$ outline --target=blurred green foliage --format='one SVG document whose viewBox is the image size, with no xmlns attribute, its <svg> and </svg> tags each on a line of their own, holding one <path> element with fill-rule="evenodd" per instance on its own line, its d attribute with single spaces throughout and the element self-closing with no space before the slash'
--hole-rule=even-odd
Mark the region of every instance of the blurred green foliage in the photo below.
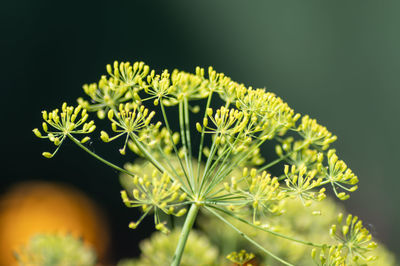
<svg viewBox="0 0 400 266">
<path fill-rule="evenodd" d="M 96 255 L 94 251 L 91 247 L 85 246 L 82 240 L 76 238 L 71 235 L 43 234 L 38 234 L 30 238 L 27 244 L 23 246 L 18 250 L 16 251 L 16 255 L 19 265 L 24 266 L 34 265 L 39 266 L 68 266 L 72 265 L 81 266 L 94 266 L 96 263 Z"/>
</svg>

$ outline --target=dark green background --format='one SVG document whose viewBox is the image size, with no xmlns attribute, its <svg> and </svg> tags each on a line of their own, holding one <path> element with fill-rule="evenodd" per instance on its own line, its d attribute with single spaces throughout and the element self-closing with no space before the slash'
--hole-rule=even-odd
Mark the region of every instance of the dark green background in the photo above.
<svg viewBox="0 0 400 266">
<path fill-rule="evenodd" d="M 179 68 L 190 72 L 198 65 L 205 67 L 211 65 L 236 80 L 255 87 L 266 87 L 283 98 L 298 112 L 312 116 L 338 136 L 336 147 L 339 155 L 360 178 L 360 189 L 345 203 L 350 210 L 364 219 L 374 234 L 388 245 L 391 250 L 400 253 L 400 219 L 399 140 L 400 8 L 400 2 L 383 0 L 277 1 L 82 1 L 75 4 L 65 1 L 6 1 L 1 4 L 1 67 L 0 82 L 2 107 L 1 148 L 2 153 L 1 192 L 16 181 L 35 179 L 64 181 L 79 187 L 97 200 L 104 208 L 114 229 L 114 258 L 137 254 L 136 242 L 149 234 L 143 227 L 135 231 L 127 229 L 129 219 L 137 217 L 137 213 L 122 206 L 119 196 L 119 187 L 115 172 L 95 161 L 71 144 L 65 145 L 53 160 L 45 160 L 40 152 L 53 148 L 48 142 L 37 140 L 30 130 L 41 125 L 40 110 L 58 108 L 63 101 L 74 103 L 76 98 L 82 95 L 81 87 L 83 83 L 96 81 L 105 71 L 105 65 L 115 60 L 142 60 L 157 70 Z M 118 153 L 95 139 L 91 147 L 111 160 L 119 160 Z"/>
</svg>

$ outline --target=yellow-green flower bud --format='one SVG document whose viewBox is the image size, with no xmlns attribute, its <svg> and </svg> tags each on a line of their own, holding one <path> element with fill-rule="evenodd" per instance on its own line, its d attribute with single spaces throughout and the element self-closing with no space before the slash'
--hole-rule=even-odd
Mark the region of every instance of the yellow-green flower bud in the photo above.
<svg viewBox="0 0 400 266">
<path fill-rule="evenodd" d="M 371 242 L 366 246 L 371 249 L 374 249 L 379 245 L 375 242 Z"/>
<path fill-rule="evenodd" d="M 117 124 L 113 122 L 111 125 L 112 130 L 115 132 L 117 132 L 118 131 L 117 126 Z"/>
<path fill-rule="evenodd" d="M 337 196 L 340 200 L 347 200 L 350 196 L 344 192 L 340 192 L 342 193 L 338 193 Z"/>
<path fill-rule="evenodd" d="M 129 228 L 134 229 L 136 229 L 138 225 L 138 223 L 132 222 L 129 223 Z"/>
<path fill-rule="evenodd" d="M 165 225 L 164 223 L 160 223 L 156 225 L 156 229 L 160 231 L 165 234 L 168 234 L 170 231 Z"/>
<path fill-rule="evenodd" d="M 59 138 L 57 137 L 55 138 L 54 139 L 54 144 L 57 146 L 59 146 L 61 142 Z"/>
<path fill-rule="evenodd" d="M 346 236 L 349 230 L 349 226 L 348 225 L 344 225 L 342 228 L 342 232 L 344 236 Z"/>
<path fill-rule="evenodd" d="M 179 217 L 184 215 L 185 213 L 186 215 L 187 209 L 182 209 L 178 211 L 179 212 L 174 215 L 178 217 Z"/>
<path fill-rule="evenodd" d="M 101 131 L 101 133 L 100 137 L 103 141 L 104 142 L 109 142 L 109 136 L 105 131 Z"/>
<path fill-rule="evenodd" d="M 133 195 L 135 198 L 135 199 L 139 200 L 140 199 L 139 190 L 138 189 L 134 189 L 133 191 Z"/>
<path fill-rule="evenodd" d="M 80 142 L 83 144 L 90 140 L 90 138 L 91 137 L 87 136 L 83 138 Z"/>
<path fill-rule="evenodd" d="M 316 257 L 316 252 L 317 254 L 316 248 L 313 248 L 311 252 L 311 256 L 314 260 Z"/>
<path fill-rule="evenodd" d="M 41 135 L 40 131 L 36 128 L 32 130 L 35 135 L 40 138 L 43 136 Z"/>
<path fill-rule="evenodd" d="M 243 169 L 242 175 L 243 177 L 247 177 L 248 173 L 248 169 L 249 168 L 245 167 Z"/>
<path fill-rule="evenodd" d="M 45 133 L 46 132 L 47 134 L 48 130 L 48 127 L 46 122 L 43 122 L 42 125 L 42 127 Z"/>
<path fill-rule="evenodd" d="M 357 176 L 355 176 L 350 180 L 350 184 L 355 185 L 353 184 L 357 184 L 359 180 L 358 180 Z"/>
<path fill-rule="evenodd" d="M 48 115 L 47 111 L 42 111 L 42 114 L 43 120 L 47 121 L 48 117 Z"/>
<path fill-rule="evenodd" d="M 343 217 L 343 213 L 339 213 L 337 219 L 338 223 L 342 223 Z"/>
<path fill-rule="evenodd" d="M 203 121 L 203 126 L 206 127 L 207 127 L 208 123 L 208 119 L 206 118 L 204 118 Z"/>
<path fill-rule="evenodd" d="M 112 75 L 112 68 L 110 64 L 107 64 L 106 67 L 107 73 L 110 75 Z"/>
<path fill-rule="evenodd" d="M 331 237 L 334 237 L 336 233 L 337 228 L 336 224 L 335 224 L 331 226 L 329 233 Z"/>
<path fill-rule="evenodd" d="M 250 171 L 250 176 L 253 178 L 255 178 L 257 173 L 257 170 L 254 168 L 253 167 Z"/>
<path fill-rule="evenodd" d="M 197 121 L 196 126 L 197 131 L 201 133 L 202 132 L 202 128 L 200 124 L 200 122 L 199 124 Z"/>
<path fill-rule="evenodd" d="M 120 191 L 121 197 L 124 204 L 128 207 L 130 207 L 130 201 L 128 197 L 127 192 L 125 190 L 121 190 L 123 191 Z"/>
<path fill-rule="evenodd" d="M 350 225 L 353 218 L 354 217 L 350 214 L 349 214 L 346 219 L 346 224 L 349 225 Z"/>
<path fill-rule="evenodd" d="M 285 175 L 288 175 L 289 171 L 289 165 L 285 165 L 284 167 L 284 171 Z"/>
<path fill-rule="evenodd" d="M 47 152 L 43 152 L 42 155 L 47 158 L 52 158 L 53 156 L 51 153 Z"/>
<path fill-rule="evenodd" d="M 111 109 L 110 109 L 107 114 L 109 120 L 112 120 L 114 116 L 114 111 Z"/>
<path fill-rule="evenodd" d="M 358 188 L 358 186 L 357 185 L 352 187 L 348 190 L 351 192 L 353 192 L 357 190 Z"/>
<path fill-rule="evenodd" d="M 281 146 L 280 145 L 276 145 L 275 148 L 276 154 L 281 157 L 283 155 L 283 151 Z"/>
</svg>

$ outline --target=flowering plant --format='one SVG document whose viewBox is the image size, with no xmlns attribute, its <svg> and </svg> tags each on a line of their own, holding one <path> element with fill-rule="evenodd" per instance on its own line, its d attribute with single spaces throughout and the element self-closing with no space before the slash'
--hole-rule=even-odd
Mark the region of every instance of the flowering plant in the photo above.
<svg viewBox="0 0 400 266">
<path fill-rule="evenodd" d="M 334 225 L 326 232 L 332 236 L 332 243 L 315 243 L 308 239 L 301 239 L 275 231 L 263 223 L 269 217 L 285 215 L 285 203 L 288 199 L 301 201 L 305 213 L 316 202 L 324 200 L 328 188 L 339 200 L 346 200 L 357 187 L 358 179 L 330 146 L 337 139 L 326 127 L 319 125 L 315 119 L 295 113 L 282 99 L 264 89 L 255 89 L 236 82 L 210 67 L 206 76 L 204 68 L 197 67 L 194 74 L 176 70 L 157 74 L 142 62 L 131 63 L 116 62 L 106 67 L 108 75 L 103 75 L 99 82 L 82 86 L 88 99 L 79 98 L 77 107 L 62 105 L 61 112 L 57 109 L 50 112 L 43 111 L 43 133 L 38 129 L 33 130 L 36 136 L 48 139 L 58 147 L 53 153 L 43 152 L 44 157 L 52 158 L 67 137 L 95 158 L 130 177 L 126 182 L 126 190 L 121 191 L 121 197 L 127 207 L 139 207 L 144 214 L 128 226 L 135 229 L 147 215 L 154 214 L 155 229 L 168 234 L 169 229 L 162 213 L 174 216 L 186 216 L 171 265 L 179 265 L 187 239 L 200 210 L 213 215 L 235 231 L 265 254 L 285 265 L 294 265 L 276 255 L 230 221 L 234 219 L 240 223 L 283 239 L 314 247 L 312 255 L 318 265 L 344 265 L 364 263 L 376 259 L 372 252 L 376 245 L 368 231 L 357 217 L 350 215 L 346 218 L 339 214 L 338 225 Z M 99 119 L 108 119 L 112 130 L 101 130 L 100 138 L 107 143 L 124 137 L 124 144 L 119 150 L 122 156 L 127 156 L 127 148 L 153 167 L 154 171 L 148 174 L 138 167 L 128 164 L 122 168 L 96 154 L 84 145 L 96 128 L 93 121 L 87 122 L 90 112 L 96 112 Z M 262 155 L 263 145 L 268 142 L 276 145 L 276 158 L 266 160 Z M 309 213 L 316 215 L 325 210 L 315 210 Z M 239 252 L 233 256 L 245 256 Z M 80 140 L 76 135 L 85 135 Z M 195 145 L 195 139 L 200 141 Z"/>
</svg>

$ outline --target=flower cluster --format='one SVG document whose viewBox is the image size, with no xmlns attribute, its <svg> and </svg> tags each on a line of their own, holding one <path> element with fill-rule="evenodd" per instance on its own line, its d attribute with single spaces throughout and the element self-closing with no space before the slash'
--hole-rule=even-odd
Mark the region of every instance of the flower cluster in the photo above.
<svg viewBox="0 0 400 266">
<path fill-rule="evenodd" d="M 237 203 L 231 203 L 237 205 L 245 205 L 251 204 L 253 211 L 253 223 L 258 225 L 260 216 L 259 213 L 267 212 L 276 214 L 282 211 L 282 200 L 287 196 L 281 188 L 280 190 L 280 185 L 276 177 L 272 178 L 270 174 L 265 171 L 258 175 L 256 170 L 254 167 L 249 174 L 246 167 L 243 172 L 243 176 L 239 181 L 232 177 L 230 187 L 225 182 L 226 190 L 228 191 L 237 199 Z M 245 185 L 241 183 L 247 183 Z"/>
<path fill-rule="evenodd" d="M 33 130 L 38 137 L 47 138 L 59 147 L 67 136 L 95 158 L 124 174 L 123 183 L 127 190 L 122 192 L 123 201 L 129 207 L 139 207 L 145 214 L 137 221 L 129 225 L 134 229 L 150 211 L 154 213 L 156 228 L 164 232 L 169 231 L 159 216 L 160 212 L 177 216 L 183 215 L 188 210 L 181 238 L 172 264 L 177 265 L 180 261 L 187 237 L 200 209 L 204 209 L 215 215 L 238 233 L 244 233 L 225 218 L 232 217 L 248 225 L 275 234 L 259 222 L 264 218 L 286 213 L 285 202 L 289 200 L 299 200 L 306 210 L 314 204 L 325 199 L 325 193 L 329 186 L 340 200 L 349 199 L 349 193 L 357 189 L 358 179 L 330 146 L 337 139 L 329 130 L 307 115 L 301 116 L 279 97 L 265 89 L 248 87 L 209 67 L 207 72 L 199 66 L 193 73 L 176 70 L 171 71 L 165 70 L 158 74 L 143 62 L 115 62 L 106 66 L 107 75 L 103 75 L 98 83 L 82 86 L 88 99 L 78 98 L 79 106 L 75 109 L 64 104 L 60 116 L 57 110 L 43 113 L 43 129 L 47 135 L 43 136 L 37 128 Z M 148 170 L 127 163 L 124 169 L 106 160 L 83 145 L 89 138 L 89 135 L 78 141 L 72 134 L 89 134 L 95 130 L 94 121 L 87 122 L 88 112 L 96 112 L 100 119 L 108 117 L 114 136 L 110 136 L 105 130 L 100 130 L 100 138 L 105 142 L 109 143 L 120 137 L 125 136 L 124 146 L 118 151 L 125 156 L 127 147 L 142 158 L 141 162 Z M 262 150 L 267 141 L 276 145 L 277 158 L 264 158 Z M 333 249 L 328 245 L 329 249 L 322 250 L 323 256 L 327 258 L 350 248 L 344 245 Z M 277 261 L 288 264 L 257 243 L 248 236 L 244 235 L 246 239 Z M 297 242 L 308 245 L 312 242 L 298 240 Z M 362 231 L 356 223 L 352 228 Z M 55 154 L 43 153 L 48 158 Z M 49 131 L 48 125 L 57 130 Z M 150 169 L 155 172 L 143 174 Z M 288 239 L 284 234 L 279 236 Z M 313 245 L 320 248 L 324 245 Z M 351 253 L 355 252 L 352 246 Z"/>
<path fill-rule="evenodd" d="M 171 75 L 171 95 L 174 96 L 175 104 L 179 102 L 179 100 L 185 99 L 190 100 L 197 100 L 205 98 L 208 94 L 207 89 L 207 81 L 198 73 L 197 75 L 181 71 L 174 70 Z"/>
<path fill-rule="evenodd" d="M 318 257 L 317 254 L 317 250 L 313 248 L 311 255 L 315 262 L 318 266 L 342 266 L 346 265 L 345 263 L 345 259 L 341 256 L 342 246 L 335 246 L 333 245 L 329 247 L 325 246 L 320 250 L 319 255 Z"/>
<path fill-rule="evenodd" d="M 180 136 L 178 132 L 173 133 L 169 131 L 164 127 L 160 128 L 161 123 L 157 123 L 156 125 L 152 125 L 138 133 L 138 138 L 144 143 L 154 156 L 158 158 L 158 160 L 162 160 L 162 154 L 170 156 L 176 146 L 179 142 Z M 133 141 L 129 141 L 128 146 L 133 152 L 142 157 L 145 155 L 141 152 L 139 148 Z"/>
<path fill-rule="evenodd" d="M 298 197 L 305 206 L 310 205 L 314 199 L 318 201 L 322 200 L 327 196 L 323 193 L 327 190 L 323 187 L 318 190 L 315 190 L 322 184 L 322 178 L 315 179 L 317 171 L 307 171 L 307 167 L 302 167 L 297 171 L 295 165 L 292 165 L 290 173 L 289 170 L 289 166 L 285 164 L 285 170 L 284 170 L 286 178 L 285 181 L 287 188 L 284 189 L 290 196 Z"/>
<path fill-rule="evenodd" d="M 247 90 L 243 88 L 238 92 L 239 96 L 236 103 L 237 108 L 255 116 L 257 119 L 253 118 L 253 120 L 258 120 L 254 128 L 256 129 L 263 128 L 262 133 L 270 139 L 277 133 L 283 135 L 289 128 L 293 127 L 300 116 L 300 114 L 294 115 L 294 111 L 280 98 L 274 94 L 261 89 L 254 90 L 251 87 Z"/>
<path fill-rule="evenodd" d="M 87 122 L 88 116 L 86 109 L 83 109 L 81 105 L 75 108 L 64 103 L 61 108 L 61 114 L 57 108 L 51 112 L 43 111 L 42 114 L 44 121 L 42 125 L 43 131 L 48 135 L 43 136 L 39 129 L 36 128 L 32 130 L 36 136 L 40 138 L 47 138 L 57 146 L 57 148 L 53 153 L 45 152 L 44 151 L 43 156 L 49 158 L 53 157 L 67 136 L 69 136 L 72 134 L 88 134 L 94 131 L 96 127 L 94 124 L 94 121 Z M 81 140 L 81 143 L 84 143 L 91 139 L 87 136 Z"/>
<path fill-rule="evenodd" d="M 124 62 L 118 63 L 118 61 L 115 61 L 112 67 L 109 63 L 106 67 L 108 73 L 112 79 L 119 82 L 117 87 L 113 87 L 113 89 L 126 88 L 135 90 L 136 88 L 140 88 L 144 85 L 144 81 L 143 81 L 148 74 L 150 69 L 144 62 L 136 62 L 132 65 L 128 62 Z"/>
<path fill-rule="evenodd" d="M 314 146 L 323 150 L 326 150 L 332 142 L 333 142 L 338 138 L 332 135 L 332 133 L 328 131 L 326 127 L 319 125 L 315 119 L 311 119 L 308 115 L 302 117 L 301 123 L 298 128 L 300 135 L 305 139 L 306 143 Z"/>
<path fill-rule="evenodd" d="M 247 263 L 255 257 L 256 256 L 252 253 L 247 253 L 246 250 L 242 250 L 238 252 L 233 252 L 229 254 L 228 254 L 226 258 L 232 262 L 237 264 L 241 266 L 244 265 L 248 265 Z"/>
<path fill-rule="evenodd" d="M 206 117 L 203 121 L 203 127 L 205 128 L 204 132 L 203 129 L 199 123 L 196 124 L 197 130 L 200 132 L 216 134 L 215 141 L 216 145 L 224 145 L 231 136 L 233 136 L 242 131 L 249 121 L 248 117 L 244 115 L 244 113 L 234 109 L 234 108 L 229 109 L 222 106 L 218 111 L 217 109 L 213 117 L 213 110 L 209 107 L 206 113 L 208 117 L 212 122 L 214 124 L 215 128 L 208 126 L 209 121 Z"/>
<path fill-rule="evenodd" d="M 19 265 L 36 265 L 40 266 L 51 265 L 57 266 L 70 265 L 83 265 L 92 266 L 96 265 L 96 253 L 91 247 L 84 244 L 82 240 L 76 238 L 71 235 L 47 234 L 38 234 L 31 237 L 27 243 L 22 246 L 16 251 L 15 255 Z"/>
<path fill-rule="evenodd" d="M 108 116 L 109 120 L 112 122 L 111 126 L 113 131 L 119 134 L 111 138 L 109 136 L 105 131 L 101 131 L 101 138 L 104 142 L 108 142 L 113 140 L 121 136 L 126 134 L 126 139 L 124 147 L 120 151 L 121 155 L 125 155 L 125 151 L 127 143 L 131 134 L 136 137 L 136 133 L 148 127 L 152 118 L 155 114 L 155 112 L 149 112 L 143 105 L 139 106 L 140 105 L 129 103 L 125 104 L 120 104 L 119 109 L 114 118 L 114 111 L 109 109 Z M 156 126 L 159 127 L 160 123 Z"/>
<path fill-rule="evenodd" d="M 128 89 L 126 87 L 118 88 L 119 81 L 112 78 L 108 79 L 103 75 L 98 83 L 87 84 L 83 85 L 83 89 L 85 93 L 89 96 L 91 101 L 94 104 L 90 104 L 89 101 L 85 100 L 81 97 L 77 100 L 80 105 L 92 112 L 96 110 L 98 118 L 103 119 L 105 118 L 107 112 L 116 106 L 128 100 L 127 93 Z"/>
<path fill-rule="evenodd" d="M 372 237 L 368 230 L 364 227 L 361 220 L 356 216 L 349 214 L 344 221 L 342 212 L 338 216 L 338 224 L 333 224 L 330 229 L 330 233 L 331 237 L 339 243 L 338 245 L 339 251 L 337 256 L 343 257 L 345 261 L 357 263 L 359 263 L 362 261 L 366 262 L 375 260 L 376 256 L 366 255 L 377 247 L 376 242 L 372 241 Z M 343 224 L 340 228 L 337 227 Z"/>
<path fill-rule="evenodd" d="M 154 232 L 151 237 L 140 242 L 139 246 L 141 253 L 139 258 L 135 259 L 125 259 L 120 261 L 116 266 L 152 266 L 156 265 L 163 266 L 169 266 L 174 254 L 174 247 L 177 245 L 181 232 L 180 228 L 176 228 L 167 235 L 160 232 Z M 203 265 L 218 266 L 223 265 L 224 260 L 218 258 L 218 251 L 217 249 L 202 232 L 193 229 L 188 238 L 187 246 L 185 249 L 185 256 L 183 256 L 181 263 L 182 266 L 205 266 Z"/>
<path fill-rule="evenodd" d="M 338 224 L 333 224 L 330 229 L 330 236 L 337 242 L 335 245 L 325 246 L 320 250 L 319 257 L 317 255 L 318 251 L 315 249 L 312 250 L 312 258 L 316 261 L 317 265 L 325 266 L 332 265 L 338 266 L 345 265 L 367 265 L 367 263 L 377 260 L 377 256 L 369 255 L 377 246 L 376 242 L 372 241 L 372 237 L 366 228 L 363 228 L 362 221 L 357 218 L 359 217 L 349 214 L 343 222 L 343 215 L 341 212 L 338 216 Z M 344 222 L 340 229 L 338 227 Z"/>
<path fill-rule="evenodd" d="M 142 177 L 135 176 L 132 180 L 135 188 L 132 191 L 133 199 L 129 198 L 127 193 L 125 190 L 121 191 L 121 196 L 124 203 L 127 207 L 141 207 L 144 213 L 144 215 L 136 222 L 130 222 L 129 227 L 133 229 L 136 228 L 146 215 L 154 208 L 156 228 L 164 232 L 169 231 L 159 217 L 158 212 L 160 210 L 167 214 L 172 214 L 178 217 L 183 215 L 186 213 L 186 209 L 182 208 L 177 211 L 177 207 L 186 197 L 186 193 L 180 193 L 180 183 L 171 181 L 171 177 L 165 173 L 159 178 L 157 171 L 154 171 L 152 176 L 150 179 L 146 174 Z"/>
<path fill-rule="evenodd" d="M 354 192 L 358 187 L 356 184 L 358 183 L 358 179 L 342 160 L 338 160 L 336 153 L 335 155 L 335 150 L 329 150 L 327 156 L 328 164 L 328 168 L 322 169 L 326 180 L 325 182 L 331 183 L 333 189 L 337 197 L 342 200 L 348 199 L 349 195 L 344 192 L 337 193 L 337 187 L 338 187 L 348 192 Z"/>
</svg>

